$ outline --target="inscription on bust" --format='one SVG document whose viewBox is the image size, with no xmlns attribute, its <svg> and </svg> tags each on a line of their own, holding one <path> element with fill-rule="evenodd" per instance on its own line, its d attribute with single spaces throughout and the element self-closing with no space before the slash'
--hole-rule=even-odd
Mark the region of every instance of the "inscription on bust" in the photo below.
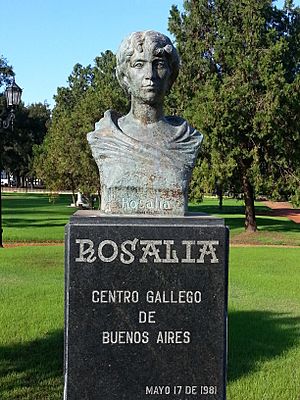
<svg viewBox="0 0 300 400">
<path fill-rule="evenodd" d="M 171 206 L 172 202 L 171 200 L 162 200 L 157 197 L 153 198 L 155 199 L 145 199 L 131 200 L 127 198 L 122 198 L 122 209 L 126 212 L 130 213 L 145 210 L 145 214 L 148 211 L 152 212 L 153 211 L 158 211 L 171 210 Z"/>
</svg>

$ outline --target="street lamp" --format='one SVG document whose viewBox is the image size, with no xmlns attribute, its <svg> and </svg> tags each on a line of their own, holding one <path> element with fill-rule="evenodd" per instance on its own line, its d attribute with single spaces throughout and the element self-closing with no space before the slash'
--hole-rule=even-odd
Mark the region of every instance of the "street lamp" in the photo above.
<svg viewBox="0 0 300 400">
<path fill-rule="evenodd" d="M 13 123 L 15 116 L 14 112 L 14 108 L 19 105 L 21 99 L 22 89 L 15 83 L 15 79 L 13 79 L 13 83 L 8 86 L 7 87 L 5 91 L 6 105 L 9 110 L 9 112 L 8 116 L 4 119 L 3 120 L 0 116 L 0 128 L 8 129 L 11 124 L 13 130 Z"/>
<path fill-rule="evenodd" d="M 21 99 L 22 89 L 15 83 L 15 79 L 13 79 L 13 82 L 5 89 L 6 106 L 9 112 L 6 118 L 0 117 L 0 128 L 7 129 L 11 126 L 12 131 L 13 129 L 13 124 L 15 117 L 14 111 L 15 107 L 19 105 Z M 0 247 L 3 247 L 2 232 L 3 234 L 2 223 L 2 182 L 0 182 L 0 240 Z M 1 149 L 0 154 L 0 175 L 2 179 L 2 163 L 1 156 L 3 148 Z"/>
</svg>

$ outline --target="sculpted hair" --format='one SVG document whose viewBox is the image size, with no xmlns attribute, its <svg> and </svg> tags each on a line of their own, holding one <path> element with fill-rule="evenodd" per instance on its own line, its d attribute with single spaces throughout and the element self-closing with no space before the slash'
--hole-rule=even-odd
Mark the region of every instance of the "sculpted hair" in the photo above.
<svg viewBox="0 0 300 400">
<path fill-rule="evenodd" d="M 116 70 L 116 75 L 119 83 L 124 90 L 129 94 L 130 90 L 124 77 L 127 75 L 128 64 L 135 51 L 142 53 L 145 42 L 155 43 L 154 50 L 154 54 L 159 55 L 165 54 L 171 71 L 171 75 L 169 81 L 169 90 L 170 90 L 178 75 L 180 62 L 178 54 L 170 39 L 166 36 L 158 32 L 148 30 L 150 31 L 136 32 L 131 34 L 123 40 L 116 54 L 117 65 Z"/>
</svg>

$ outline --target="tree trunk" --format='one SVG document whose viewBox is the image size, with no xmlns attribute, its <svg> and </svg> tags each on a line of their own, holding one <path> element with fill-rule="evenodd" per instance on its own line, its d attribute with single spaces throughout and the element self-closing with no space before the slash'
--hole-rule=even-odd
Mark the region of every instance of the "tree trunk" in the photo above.
<svg viewBox="0 0 300 400">
<path fill-rule="evenodd" d="M 72 198 L 72 202 L 75 206 L 76 202 L 76 197 L 75 192 L 72 188 L 72 195 L 71 193 Z"/>
<path fill-rule="evenodd" d="M 244 193 L 245 211 L 245 230 L 248 232 L 253 232 L 257 231 L 257 226 L 255 213 L 254 198 L 254 192 L 253 187 L 248 178 L 246 175 L 243 175 L 243 189 Z"/>
<path fill-rule="evenodd" d="M 21 181 L 19 173 L 16 173 L 15 175 L 16 183 L 16 187 L 19 188 L 21 187 Z"/>
<path fill-rule="evenodd" d="M 217 184 L 217 194 L 219 201 L 219 210 L 222 210 L 223 208 L 223 185 L 221 184 Z"/>
<path fill-rule="evenodd" d="M 101 208 L 101 192 L 100 187 L 97 192 L 98 198 L 98 210 L 102 209 Z"/>
</svg>

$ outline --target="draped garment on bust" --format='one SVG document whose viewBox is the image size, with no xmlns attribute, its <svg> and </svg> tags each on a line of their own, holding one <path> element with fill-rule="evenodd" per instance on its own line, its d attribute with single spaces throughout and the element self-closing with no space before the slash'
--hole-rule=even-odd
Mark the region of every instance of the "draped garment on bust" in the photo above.
<svg viewBox="0 0 300 400">
<path fill-rule="evenodd" d="M 101 210 L 106 213 L 119 214 L 136 214 L 171 215 L 183 215 L 187 207 L 187 196 L 188 184 L 195 161 L 203 138 L 201 134 L 187 123 L 184 119 L 175 116 L 165 117 L 164 124 L 157 123 L 151 125 L 151 137 L 146 141 L 137 139 L 138 133 L 134 137 L 127 133 L 123 132 L 118 123 L 121 116 L 114 111 L 110 110 L 105 113 L 103 118 L 95 125 L 95 131 L 88 134 L 88 140 L 95 160 L 99 168 L 101 191 Z M 164 131 L 167 122 L 168 131 Z"/>
</svg>

